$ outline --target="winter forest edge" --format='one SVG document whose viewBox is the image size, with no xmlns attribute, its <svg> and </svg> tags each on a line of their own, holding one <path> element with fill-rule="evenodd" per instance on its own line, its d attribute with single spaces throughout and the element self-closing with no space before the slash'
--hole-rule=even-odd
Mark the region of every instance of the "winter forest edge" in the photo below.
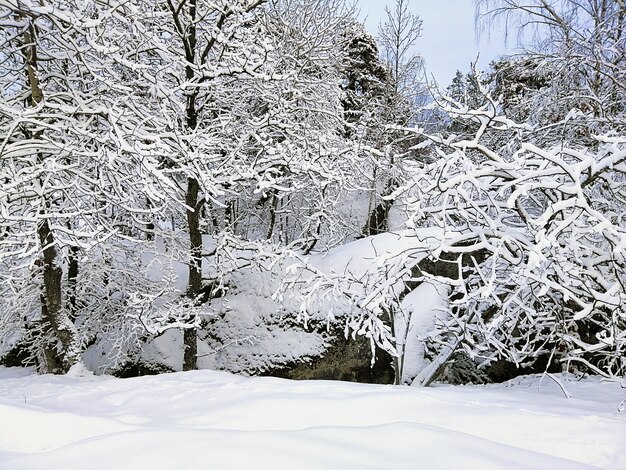
<svg viewBox="0 0 626 470">
<path fill-rule="evenodd" d="M 55 1 L 0 0 L 0 358 L 5 366 L 34 366 L 39 373 L 63 374 L 79 362 L 94 372 L 123 376 L 202 368 L 252 375 L 335 379 L 427 386 L 433 382 L 476 383 L 507 379 L 524 372 L 567 371 L 620 379 L 626 372 L 626 7 L 622 0 L 477 0 L 477 28 L 502 21 L 510 35 L 524 34 L 525 52 L 493 62 L 487 71 L 460 71 L 447 89 L 432 84 L 418 54 L 421 20 L 400 0 L 389 10 L 376 38 L 366 30 L 350 6 L 339 0 L 275 0 Z"/>
</svg>

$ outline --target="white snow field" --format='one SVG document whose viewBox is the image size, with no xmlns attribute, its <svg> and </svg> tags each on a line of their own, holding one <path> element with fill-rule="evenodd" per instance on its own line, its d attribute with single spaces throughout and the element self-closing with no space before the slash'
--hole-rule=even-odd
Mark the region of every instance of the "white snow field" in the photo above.
<svg viewBox="0 0 626 470">
<path fill-rule="evenodd" d="M 28 369 L 0 368 L 0 469 L 64 469 L 134 469 L 544 469 L 604 468 L 626 470 L 626 414 L 617 410 L 626 393 L 619 383 L 603 382 L 596 378 L 578 381 L 558 376 L 573 398 L 566 398 L 556 383 L 548 377 L 522 377 L 502 385 L 422 388 L 372 385 L 324 381 L 293 381 L 271 378 L 247 378 L 209 370 L 125 379 L 94 375 L 75 367 L 67 376 L 35 375 Z"/>
</svg>

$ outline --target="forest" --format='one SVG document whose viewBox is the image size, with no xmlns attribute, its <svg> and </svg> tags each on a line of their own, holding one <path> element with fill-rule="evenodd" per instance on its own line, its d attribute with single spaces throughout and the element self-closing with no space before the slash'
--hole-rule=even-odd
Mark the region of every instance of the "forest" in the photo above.
<svg viewBox="0 0 626 470">
<path fill-rule="evenodd" d="M 390 7 L 377 35 L 368 32 L 352 6 L 339 0 L 0 0 L 0 358 L 5 366 L 32 366 L 40 373 L 64 374 L 78 364 L 93 372 L 124 377 L 180 370 L 211 369 L 246 375 L 332 379 L 425 386 L 434 382 L 485 383 L 532 372 L 571 372 L 619 379 L 626 371 L 626 9 L 623 0 L 478 0 L 477 28 L 503 23 L 511 37 L 524 35 L 524 52 L 495 60 L 487 70 L 463 69 L 445 89 L 432 82 L 418 51 L 422 21 L 405 0 Z"/>
</svg>

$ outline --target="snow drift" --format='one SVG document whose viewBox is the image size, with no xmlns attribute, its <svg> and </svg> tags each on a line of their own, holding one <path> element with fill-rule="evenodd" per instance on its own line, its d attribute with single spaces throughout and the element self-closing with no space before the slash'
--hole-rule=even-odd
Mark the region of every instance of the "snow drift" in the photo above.
<svg viewBox="0 0 626 470">
<path fill-rule="evenodd" d="M 70 469 L 244 469 L 447 468 L 516 469 L 626 468 L 626 420 L 616 409 L 625 392 L 618 385 L 593 378 L 578 381 L 560 377 L 574 398 L 566 399 L 553 381 L 536 376 L 519 378 L 502 385 L 453 387 L 441 386 L 426 389 L 317 381 L 294 382 L 276 378 L 245 378 L 212 371 L 200 371 L 127 379 L 91 376 L 80 371 L 72 376 L 38 376 L 27 370 L 0 368 L 0 468 L 5 470 Z"/>
</svg>

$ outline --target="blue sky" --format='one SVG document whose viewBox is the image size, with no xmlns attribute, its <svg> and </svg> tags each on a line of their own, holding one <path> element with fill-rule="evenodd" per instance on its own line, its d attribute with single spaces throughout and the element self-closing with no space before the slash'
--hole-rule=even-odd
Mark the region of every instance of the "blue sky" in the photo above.
<svg viewBox="0 0 626 470">
<path fill-rule="evenodd" d="M 496 31 L 476 37 L 474 25 L 474 0 L 410 0 L 409 7 L 412 12 L 419 15 L 423 21 L 423 33 L 416 46 L 416 52 L 424 57 L 428 74 L 434 76 L 440 86 L 447 87 L 458 68 L 463 72 L 469 71 L 471 62 L 478 60 L 478 69 L 485 69 L 490 62 L 506 52 L 513 52 L 514 44 L 505 45 L 503 31 Z M 364 19 L 369 32 L 377 34 L 379 22 L 385 18 L 384 8 L 387 4 L 391 10 L 395 4 L 395 0 L 357 0 L 356 5 L 360 12 L 359 18 Z"/>
</svg>

